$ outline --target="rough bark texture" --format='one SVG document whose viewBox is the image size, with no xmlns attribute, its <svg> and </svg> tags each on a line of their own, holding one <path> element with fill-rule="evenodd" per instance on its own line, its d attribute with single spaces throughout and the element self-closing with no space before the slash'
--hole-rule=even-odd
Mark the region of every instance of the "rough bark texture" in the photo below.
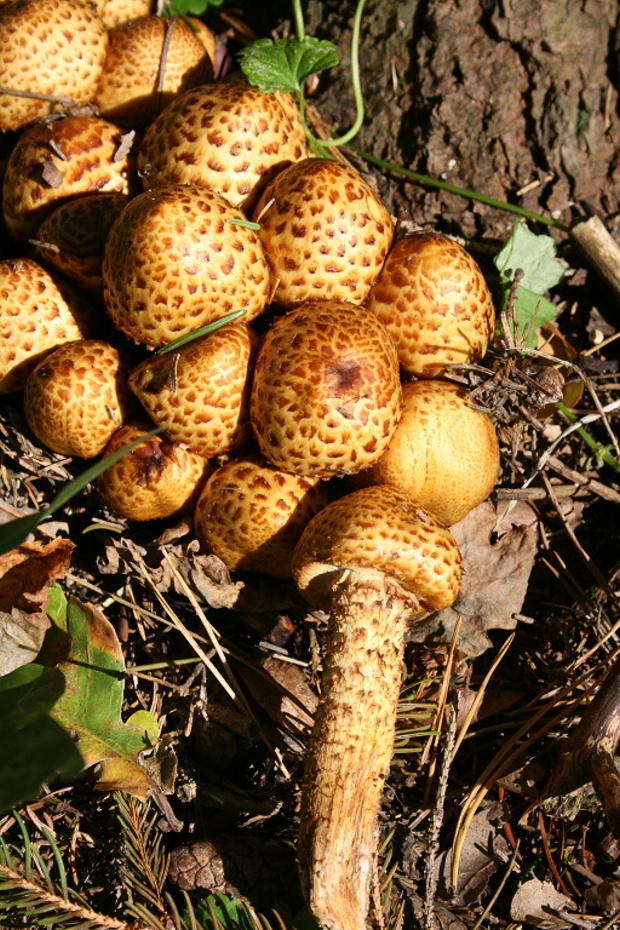
<svg viewBox="0 0 620 930">
<path fill-rule="evenodd" d="M 356 143 L 373 154 L 456 184 L 570 221 L 582 204 L 612 219 L 619 209 L 620 189 L 618 93 L 616 89 L 619 3 L 615 0 L 409 0 L 388 3 L 370 0 L 365 10 L 360 61 L 368 117 Z M 439 225 L 444 231 L 472 236 L 482 234 L 504 237 L 512 222 L 510 217 L 455 196 L 403 183 L 397 185 L 380 181 L 381 193 L 392 212 L 402 209 L 420 224 Z M 348 66 L 353 3 L 340 0 L 308 0 L 307 11 L 308 33 L 338 42 L 345 65 L 322 79 L 315 100 L 321 115 L 332 124 L 346 129 L 352 121 L 354 108 Z"/>
</svg>

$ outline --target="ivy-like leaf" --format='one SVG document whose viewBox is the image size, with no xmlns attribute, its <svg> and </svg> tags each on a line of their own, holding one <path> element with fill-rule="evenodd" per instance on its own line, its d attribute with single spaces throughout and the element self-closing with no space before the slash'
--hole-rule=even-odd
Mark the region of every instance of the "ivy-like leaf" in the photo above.
<svg viewBox="0 0 620 930">
<path fill-rule="evenodd" d="M 78 775 L 82 768 L 82 758 L 69 734 L 49 715 L 64 691 L 65 682 L 61 671 L 32 663 L 21 667 L 7 675 L 0 677 L 0 755 L 3 761 L 0 767 L 0 811 L 5 812 L 33 800 L 38 796 L 43 785 L 57 777 L 68 779 Z"/>
<path fill-rule="evenodd" d="M 556 318 L 558 310 L 556 306 L 546 298 L 522 286 L 518 286 L 512 296 L 511 303 L 515 313 L 515 324 L 513 330 L 513 335 L 516 344 L 528 348 L 536 348 L 538 340 L 537 330 L 546 323 Z M 507 310 L 511 288 L 506 286 L 503 297 L 503 309 Z"/>
<path fill-rule="evenodd" d="M 305 81 L 311 74 L 319 72 L 338 64 L 339 59 L 336 46 L 332 42 L 306 37 L 302 40 L 291 38 L 274 41 L 270 39 L 259 39 L 245 48 L 238 56 L 242 70 L 250 83 L 264 92 L 301 92 Z"/>
<path fill-rule="evenodd" d="M 536 294 L 541 294 L 558 284 L 564 275 L 564 267 L 556 257 L 556 246 L 554 241 L 549 235 L 539 235 L 532 233 L 524 222 L 515 222 L 511 235 L 506 244 L 494 259 L 494 263 L 500 274 L 501 280 L 505 283 L 512 283 L 518 271 L 523 274 L 519 279 L 519 285 Z"/>
<path fill-rule="evenodd" d="M 147 711 L 138 711 L 124 723 L 121 718 L 125 669 L 120 643 L 112 626 L 96 608 L 71 598 L 68 602 L 66 628 L 70 642 L 68 658 L 58 666 L 65 676 L 66 689 L 52 710 L 52 715 L 64 728 L 77 733 L 79 749 L 86 767 L 99 763 L 98 787 L 102 790 L 120 789 L 142 799 L 146 798 L 151 782 L 150 776 L 140 763 L 140 753 L 151 747 L 158 735 L 158 721 Z"/>
</svg>

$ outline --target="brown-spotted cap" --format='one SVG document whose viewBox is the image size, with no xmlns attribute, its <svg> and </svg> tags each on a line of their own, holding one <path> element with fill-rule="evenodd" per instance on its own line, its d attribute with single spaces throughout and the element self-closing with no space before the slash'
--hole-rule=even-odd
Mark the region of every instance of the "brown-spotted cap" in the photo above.
<svg viewBox="0 0 620 930">
<path fill-rule="evenodd" d="M 256 361 L 250 406 L 252 424 L 261 452 L 276 467 L 295 474 L 323 477 L 355 473 L 374 464 L 384 452 L 402 414 L 402 395 L 396 351 L 388 331 L 368 311 L 343 302 L 330 300 L 309 300 L 278 320 L 266 335 Z"/>
<path fill-rule="evenodd" d="M 337 500 L 318 513 L 306 527 L 293 553 L 293 576 L 301 593 L 311 605 L 329 608 L 331 588 L 347 573 L 360 580 L 377 581 L 383 575 L 419 600 L 420 612 L 443 609 L 453 603 L 458 594 L 461 572 L 461 559 L 457 544 L 447 528 L 405 492 L 385 484 L 358 490 Z"/>
</svg>

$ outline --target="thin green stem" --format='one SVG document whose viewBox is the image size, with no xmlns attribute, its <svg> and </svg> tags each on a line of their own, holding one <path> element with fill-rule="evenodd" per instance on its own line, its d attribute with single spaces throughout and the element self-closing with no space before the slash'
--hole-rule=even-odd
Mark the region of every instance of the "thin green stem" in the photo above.
<svg viewBox="0 0 620 930">
<path fill-rule="evenodd" d="M 596 441 L 584 427 L 579 427 L 576 431 L 590 449 L 592 449 L 597 459 L 612 468 L 615 472 L 620 473 L 620 463 L 602 446 Z M 562 413 L 571 424 L 578 422 L 578 417 L 567 408 L 561 401 L 556 404 L 557 409 Z"/>
<path fill-rule="evenodd" d="M 359 0 L 354 17 L 351 45 L 351 70 L 356 110 L 356 119 L 351 128 L 343 135 L 331 140 L 326 140 L 322 143 L 327 147 L 344 145 L 356 136 L 363 124 L 365 112 L 363 95 L 360 78 L 359 57 L 359 48 L 362 16 L 366 0 Z"/>
<path fill-rule="evenodd" d="M 315 155 L 321 158 L 333 159 L 334 157 L 324 147 L 323 142 L 314 135 L 307 123 L 306 114 L 305 98 L 302 92 L 296 93 L 299 110 L 300 120 L 309 146 Z"/>
<path fill-rule="evenodd" d="M 365 114 L 363 94 L 361 86 L 359 60 L 359 48 L 362 16 L 366 0 L 358 0 L 353 23 L 351 46 L 351 64 L 352 80 L 356 110 L 356 118 L 350 129 L 341 136 L 328 140 L 320 140 L 312 132 L 307 123 L 305 115 L 305 102 L 303 92 L 298 94 L 298 102 L 302 124 L 309 144 L 314 153 L 319 156 L 329 158 L 333 157 L 326 151 L 330 147 L 341 146 L 347 143 L 357 135 L 363 123 Z M 301 4 L 301 0 L 292 0 L 292 6 L 297 39 L 302 40 L 305 36 L 305 29 Z"/>
<path fill-rule="evenodd" d="M 404 177 L 417 183 L 449 192 L 467 199 L 473 200 L 490 206 L 563 231 L 569 233 L 569 227 L 550 217 L 545 216 L 515 205 L 488 196 L 471 190 L 460 188 L 449 183 L 416 172 L 375 156 L 354 146 L 348 146 L 352 151 L 367 162 Z"/>
<path fill-rule="evenodd" d="M 301 41 L 305 38 L 305 27 L 303 13 L 301 4 L 301 0 L 292 0 L 292 6 L 296 37 Z"/>
</svg>

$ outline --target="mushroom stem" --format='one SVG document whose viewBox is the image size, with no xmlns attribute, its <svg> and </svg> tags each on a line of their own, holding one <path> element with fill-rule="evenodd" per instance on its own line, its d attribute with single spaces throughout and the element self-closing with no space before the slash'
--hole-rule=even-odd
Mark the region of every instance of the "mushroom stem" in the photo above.
<svg viewBox="0 0 620 930">
<path fill-rule="evenodd" d="M 388 578 L 358 579 L 347 571 L 332 588 L 331 611 L 333 626 L 322 681 L 321 701 L 309 743 L 302 798 L 299 852 L 302 883 L 311 910 L 323 930 L 364 930 L 368 913 L 370 880 L 376 848 L 377 817 L 385 778 L 389 773 L 402 671 L 404 636 L 410 616 L 420 611 L 417 599 Z"/>
<path fill-rule="evenodd" d="M 405 492 L 385 484 L 361 489 L 336 500 L 316 514 L 306 526 L 293 552 L 292 571 L 299 591 L 309 603 L 330 611 L 333 623 L 331 641 L 327 645 L 322 695 L 308 750 L 300 821 L 300 866 L 306 899 L 322 930 L 364 930 L 369 900 L 369 887 L 375 848 L 376 822 L 382 788 L 389 770 L 401 678 L 403 644 L 409 618 L 451 605 L 459 592 L 461 560 L 456 542 L 444 525 Z"/>
</svg>

